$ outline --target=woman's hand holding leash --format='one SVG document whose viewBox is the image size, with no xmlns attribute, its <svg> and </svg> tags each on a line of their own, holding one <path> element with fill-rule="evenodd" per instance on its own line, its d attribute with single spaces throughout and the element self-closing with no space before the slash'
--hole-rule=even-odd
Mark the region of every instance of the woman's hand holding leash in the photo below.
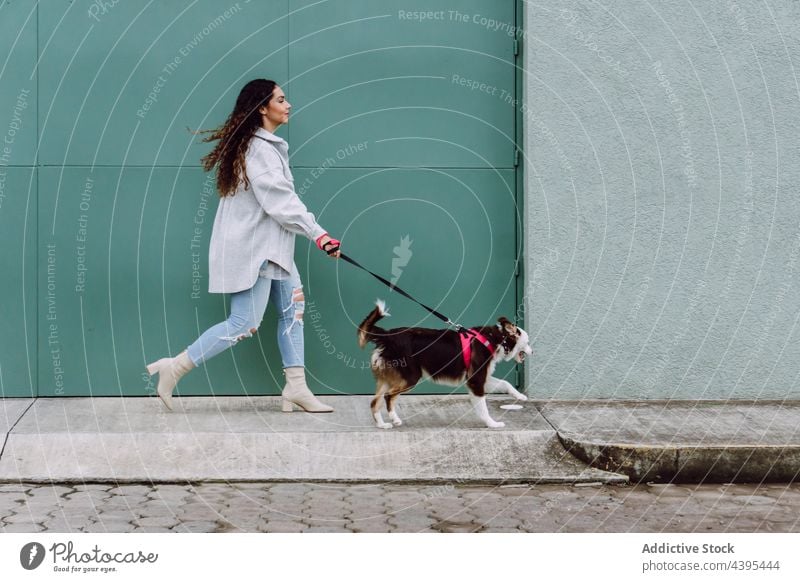
<svg viewBox="0 0 800 582">
<path fill-rule="evenodd" d="M 316 239 L 316 245 L 330 256 L 334 258 L 340 258 L 341 254 L 340 248 L 341 244 L 339 240 L 331 238 L 327 233 Z"/>
</svg>

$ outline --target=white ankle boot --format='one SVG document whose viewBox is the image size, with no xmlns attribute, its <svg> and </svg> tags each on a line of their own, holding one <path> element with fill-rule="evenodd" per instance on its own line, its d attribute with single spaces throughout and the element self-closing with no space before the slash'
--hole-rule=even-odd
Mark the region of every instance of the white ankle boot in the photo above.
<svg viewBox="0 0 800 582">
<path fill-rule="evenodd" d="M 287 380 L 282 393 L 283 401 L 282 410 L 285 412 L 291 412 L 295 404 L 307 412 L 332 412 L 333 408 L 322 403 L 316 398 L 307 386 L 305 379 L 305 371 L 303 367 L 291 367 L 283 369 Z"/>
<path fill-rule="evenodd" d="M 180 378 L 195 367 L 188 355 L 187 351 L 184 351 L 174 358 L 163 358 L 153 363 L 147 365 L 147 370 L 150 375 L 159 374 L 159 380 L 157 388 L 157 394 L 164 404 L 169 410 L 173 410 L 172 401 L 172 393 Z"/>
</svg>

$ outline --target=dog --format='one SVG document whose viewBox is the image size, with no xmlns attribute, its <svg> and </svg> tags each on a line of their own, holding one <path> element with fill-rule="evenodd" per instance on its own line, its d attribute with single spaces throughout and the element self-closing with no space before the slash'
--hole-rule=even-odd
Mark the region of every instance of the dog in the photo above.
<svg viewBox="0 0 800 582">
<path fill-rule="evenodd" d="M 458 386 L 466 382 L 477 416 L 489 428 L 503 428 L 505 423 L 496 421 L 489 414 L 485 398 L 485 393 L 506 393 L 524 402 L 528 398 L 516 390 L 507 381 L 492 377 L 496 364 L 501 361 L 514 360 L 521 364 L 531 352 L 528 334 L 505 317 L 499 317 L 497 325 L 472 328 L 462 331 L 406 327 L 386 330 L 375 325 L 379 320 L 389 315 L 384 302 L 379 299 L 375 307 L 358 327 L 358 344 L 363 349 L 367 343 L 376 344 L 370 359 L 371 368 L 376 380 L 376 394 L 371 403 L 371 410 L 377 427 L 386 429 L 401 425 L 402 421 L 398 415 L 395 401 L 400 394 L 413 388 L 420 380 L 428 379 L 437 384 Z M 383 398 L 392 424 L 384 421 L 380 410 Z"/>
</svg>

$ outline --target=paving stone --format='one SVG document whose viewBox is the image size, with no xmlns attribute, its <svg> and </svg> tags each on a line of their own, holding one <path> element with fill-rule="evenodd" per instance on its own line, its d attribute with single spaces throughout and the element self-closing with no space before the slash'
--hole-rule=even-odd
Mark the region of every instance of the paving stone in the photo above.
<svg viewBox="0 0 800 582">
<path fill-rule="evenodd" d="M 717 487 L 713 489 L 701 489 L 693 491 L 692 498 L 706 502 L 712 502 L 717 500 L 722 499 L 726 496 L 725 492 L 718 489 Z M 636 493 L 636 491 L 632 491 L 631 494 L 632 495 Z M 730 493 L 727 495 L 731 495 Z"/>
<path fill-rule="evenodd" d="M 270 489 L 271 484 L 262 482 L 236 482 L 232 483 L 232 487 L 238 490 L 244 490 L 267 491 Z"/>
<path fill-rule="evenodd" d="M 217 529 L 217 521 L 184 521 L 174 527 L 172 531 L 191 533 L 214 533 Z"/>
<path fill-rule="evenodd" d="M 139 516 L 134 512 L 122 510 L 106 510 L 106 508 L 102 508 L 102 511 L 98 514 L 97 519 L 100 520 L 122 520 L 131 521 L 135 519 Z"/>
<path fill-rule="evenodd" d="M 211 497 L 215 496 L 221 498 L 226 498 L 237 493 L 237 491 L 233 489 L 233 485 L 228 485 L 213 483 L 196 483 L 187 487 L 188 492 L 193 495 L 201 495 Z"/>
<path fill-rule="evenodd" d="M 194 485 L 194 490 L 199 494 L 209 495 L 216 494 L 223 496 L 227 496 L 232 493 L 233 485 L 224 483 L 202 483 Z"/>
<path fill-rule="evenodd" d="M 342 502 L 335 502 L 328 504 L 317 502 L 311 503 L 304 503 L 301 507 L 303 511 L 310 511 L 314 512 L 321 511 L 333 511 L 341 513 L 348 512 L 352 509 L 350 505 Z"/>
<path fill-rule="evenodd" d="M 74 484 L 70 487 L 76 492 L 106 492 L 115 487 L 114 485 L 104 484 L 94 484 L 87 483 L 83 484 Z"/>
<path fill-rule="evenodd" d="M 412 505 L 414 504 L 423 503 L 427 500 L 426 496 L 418 492 L 412 491 L 389 491 L 384 497 L 385 502 L 390 503 L 396 503 Z"/>
<path fill-rule="evenodd" d="M 72 487 L 61 485 L 43 485 L 45 486 L 36 487 L 29 489 L 29 496 L 33 498 L 43 498 L 50 499 L 62 497 L 72 493 L 75 491 Z"/>
<path fill-rule="evenodd" d="M 758 513 L 763 516 L 765 520 L 772 522 L 780 522 L 789 523 L 800 522 L 800 513 L 793 511 L 787 511 L 787 508 L 775 505 L 772 510 L 767 512 L 759 511 Z"/>
<path fill-rule="evenodd" d="M 350 521 L 346 516 L 336 512 L 324 513 L 324 512 L 313 514 L 304 512 L 301 516 L 302 520 L 310 525 L 331 524 L 338 524 Z"/>
<path fill-rule="evenodd" d="M 465 502 L 465 500 L 459 501 L 451 501 L 433 500 L 423 505 L 430 511 L 434 510 L 451 511 L 457 511 L 469 506 L 481 506 L 485 504 L 480 504 Z M 508 507 L 508 502 L 503 505 Z"/>
<path fill-rule="evenodd" d="M 521 530 L 515 528 L 493 527 L 485 527 L 477 533 L 515 533 L 519 534 Z"/>
<path fill-rule="evenodd" d="M 10 494 L 25 493 L 30 490 L 32 486 L 20 484 L 0 484 L 0 496 L 6 494 Z"/>
<path fill-rule="evenodd" d="M 274 496 L 274 495 L 270 497 L 269 508 L 279 508 L 283 510 L 289 512 L 293 511 L 297 512 L 304 504 L 304 500 L 301 498 L 288 498 L 280 496 Z"/>
<path fill-rule="evenodd" d="M 515 517 L 505 517 L 501 515 L 485 521 L 480 518 L 480 516 L 476 516 L 475 522 L 480 525 L 493 528 L 500 528 L 517 529 L 522 526 L 522 520 Z"/>
<path fill-rule="evenodd" d="M 14 523 L 16 524 L 11 524 L 0 527 L 0 533 L 37 533 L 45 531 L 45 525 L 33 523 L 23 524 Z"/>
<path fill-rule="evenodd" d="M 393 530 L 394 528 L 389 522 L 388 518 L 384 515 L 380 515 L 365 519 L 353 519 L 351 518 L 347 524 L 347 527 L 358 532 L 385 532 Z"/>
<path fill-rule="evenodd" d="M 258 505 L 253 505 L 247 506 L 239 504 L 232 506 L 219 507 L 219 511 L 223 516 L 228 515 L 234 515 L 244 517 L 258 515 L 264 512 L 264 506 Z"/>
<path fill-rule="evenodd" d="M 234 504 L 239 504 L 245 506 L 259 506 L 261 507 L 272 504 L 273 496 L 266 492 L 252 491 L 237 491 L 237 496 L 230 500 L 229 503 Z"/>
<path fill-rule="evenodd" d="M 338 507 L 321 507 L 323 506 L 307 507 L 303 506 L 301 513 L 301 515 L 314 517 L 335 518 L 340 518 L 347 515 L 352 511 L 348 508 Z"/>
<path fill-rule="evenodd" d="M 472 515 L 471 511 L 464 507 L 457 507 L 453 508 L 433 508 L 427 513 L 433 517 L 442 520 L 452 520 L 459 521 L 463 519 L 465 515 Z M 496 515 L 496 512 L 484 514 L 490 516 Z"/>
<path fill-rule="evenodd" d="M 27 497 L 19 501 L 21 506 L 29 508 L 33 510 L 44 507 L 49 508 L 66 505 L 66 501 L 64 498 L 52 496 L 48 498 L 38 497 Z"/>
<path fill-rule="evenodd" d="M 221 517 L 220 508 L 210 507 L 204 504 L 199 504 L 194 503 L 183 505 L 176 509 L 175 514 L 177 516 L 186 516 L 190 518 L 201 520 L 215 520 Z"/>
<path fill-rule="evenodd" d="M 364 483 L 357 485 L 352 485 L 345 490 L 345 492 L 348 496 L 357 497 L 363 497 L 371 495 L 376 495 L 382 497 L 386 494 L 386 488 L 380 483 Z"/>
<path fill-rule="evenodd" d="M 156 527 L 171 528 L 178 524 L 181 521 L 171 516 L 160 516 L 158 517 L 148 517 L 135 519 L 131 522 L 138 528 L 145 527 Z"/>
<path fill-rule="evenodd" d="M 389 509 L 381 502 L 377 500 L 363 503 L 349 503 L 347 507 L 351 513 L 361 514 L 366 513 L 385 513 Z"/>
<path fill-rule="evenodd" d="M 270 492 L 279 494 L 283 493 L 290 494 L 298 494 L 303 495 L 313 489 L 310 485 L 302 483 L 275 483 L 267 485 Z"/>
<path fill-rule="evenodd" d="M 62 520 L 53 520 L 51 521 L 47 521 L 42 524 L 48 533 L 70 533 L 79 531 L 84 527 L 91 525 L 93 523 L 87 520 L 79 522 L 69 522 Z"/>
<path fill-rule="evenodd" d="M 232 515 L 233 516 L 237 516 L 242 518 L 250 516 L 257 516 L 264 512 L 264 507 L 259 505 L 244 506 L 244 505 L 237 504 L 232 506 L 222 506 L 216 507 L 220 514 L 224 516 Z"/>
<path fill-rule="evenodd" d="M 793 492 L 785 492 L 781 493 L 777 492 L 772 492 L 771 496 L 775 499 L 777 505 L 792 506 L 800 506 L 800 495 Z"/>
<path fill-rule="evenodd" d="M 259 519 L 265 519 L 269 521 L 285 521 L 300 520 L 302 517 L 302 511 L 297 511 L 287 510 L 283 511 L 278 509 L 270 509 L 265 511 L 263 510 L 258 513 Z"/>
<path fill-rule="evenodd" d="M 349 492 L 344 498 L 347 502 L 356 503 L 369 502 L 384 499 L 386 495 L 385 491 L 381 489 L 374 489 L 370 490 L 361 490 L 357 492 Z"/>
<path fill-rule="evenodd" d="M 216 493 L 207 493 L 199 491 L 189 497 L 188 502 L 197 502 L 212 505 L 224 504 L 230 501 L 230 499 L 239 493 L 224 494 Z"/>
<path fill-rule="evenodd" d="M 112 511 L 117 510 L 125 510 L 129 511 L 145 502 L 145 498 L 138 499 L 134 500 L 129 498 L 121 497 L 114 497 L 101 501 L 95 503 L 95 506 L 99 506 L 106 510 Z M 74 506 L 68 501 L 62 504 L 66 508 Z M 80 506 L 80 503 L 76 503 L 75 506 Z"/>
<path fill-rule="evenodd" d="M 119 520 L 110 520 L 83 525 L 80 531 L 88 533 L 131 533 L 135 531 L 137 526 L 132 525 L 131 523 Z"/>
<path fill-rule="evenodd" d="M 191 492 L 183 488 L 177 488 L 171 489 L 163 488 L 159 488 L 148 493 L 147 500 L 158 501 L 171 504 L 181 502 L 188 499 L 192 494 Z"/>
<path fill-rule="evenodd" d="M 100 507 L 54 507 L 51 513 L 52 517 L 60 517 L 64 519 L 93 519 L 100 515 Z"/>
<path fill-rule="evenodd" d="M 226 520 L 232 527 L 241 532 L 248 533 L 253 533 L 261 531 L 267 522 L 267 520 L 250 519 L 241 521 L 232 519 L 230 520 Z"/>
<path fill-rule="evenodd" d="M 225 505 L 226 509 L 233 511 L 252 513 L 262 511 L 270 505 L 258 501 L 237 499 L 229 502 Z"/>
<path fill-rule="evenodd" d="M 18 513 L 4 517 L 3 520 L 5 523 L 12 524 L 37 523 L 43 522 L 51 517 L 49 514 L 41 513 L 31 513 L 23 510 Z"/>
<path fill-rule="evenodd" d="M 441 520 L 432 525 L 431 528 L 443 533 L 471 533 L 479 531 L 482 527 L 481 525 L 473 523 L 469 521 L 463 521 Z"/>
<path fill-rule="evenodd" d="M 657 497 L 690 497 L 692 494 L 692 488 L 673 484 L 664 484 L 662 485 L 651 485 L 648 487 L 651 494 Z"/>
<path fill-rule="evenodd" d="M 219 520 L 217 524 L 217 529 L 215 533 L 247 533 L 247 529 L 243 528 L 238 524 L 233 523 L 226 520 Z"/>
<path fill-rule="evenodd" d="M 148 518 L 157 517 L 165 515 L 174 516 L 179 513 L 179 508 L 171 508 L 163 506 L 145 505 L 134 507 L 132 511 L 138 518 Z"/>
<path fill-rule="evenodd" d="M 544 502 L 539 499 L 526 496 L 518 499 L 509 500 L 506 506 L 506 511 L 512 511 L 516 513 L 535 513 L 545 511 L 547 511 L 558 506 L 556 504 Z M 468 506 L 471 508 L 482 508 L 486 505 L 478 502 Z"/>
<path fill-rule="evenodd" d="M 60 499 L 59 504 L 65 507 L 79 507 L 89 509 L 93 508 L 106 502 L 106 500 L 98 497 L 93 497 L 89 494 L 85 493 L 76 493 Z M 140 498 L 139 502 L 144 501 L 144 498 Z"/>
<path fill-rule="evenodd" d="M 147 496 L 153 489 L 153 486 L 126 484 L 112 487 L 107 490 L 109 494 L 118 496 L 122 495 L 126 496 L 133 495 Z"/>
<path fill-rule="evenodd" d="M 772 505 L 776 503 L 776 499 L 763 495 L 756 495 L 754 494 L 752 495 L 745 496 L 742 500 L 743 503 L 748 506 L 761 505 Z"/>
<path fill-rule="evenodd" d="M 514 504 L 514 500 L 497 497 L 488 497 L 480 501 L 470 500 L 465 500 L 461 503 L 453 503 L 449 504 L 450 507 L 455 507 L 459 506 L 464 507 L 475 507 L 483 509 L 487 511 L 493 511 L 498 512 L 506 509 Z M 430 507 L 449 506 L 446 504 L 430 503 Z"/>
<path fill-rule="evenodd" d="M 327 505 L 345 506 L 349 505 L 349 502 L 345 500 L 345 495 L 326 497 L 310 494 L 304 497 L 303 504 L 329 506 Z"/>
<path fill-rule="evenodd" d="M 23 493 L 15 493 L 11 494 L 0 495 L 0 512 L 7 511 L 11 509 L 23 505 L 27 496 Z"/>
<path fill-rule="evenodd" d="M 385 512 L 380 509 L 361 509 L 349 512 L 344 516 L 352 521 L 356 521 L 369 520 L 379 518 L 386 518 Z"/>
</svg>

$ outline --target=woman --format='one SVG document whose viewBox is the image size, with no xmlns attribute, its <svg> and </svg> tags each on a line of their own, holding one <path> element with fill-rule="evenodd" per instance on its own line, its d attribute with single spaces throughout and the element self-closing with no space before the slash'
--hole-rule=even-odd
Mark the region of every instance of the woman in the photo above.
<svg viewBox="0 0 800 582">
<path fill-rule="evenodd" d="M 340 241 L 331 238 L 308 211 L 295 192 L 288 162 L 288 143 L 273 132 L 287 121 L 291 107 L 280 87 L 272 80 L 256 79 L 246 84 L 240 92 L 234 110 L 220 128 L 199 133 L 212 133 L 202 141 L 218 141 L 216 147 L 202 159 L 205 171 L 217 167 L 217 188 L 221 198 L 217 210 L 210 241 L 209 260 L 209 293 L 231 293 L 231 307 L 228 319 L 208 329 L 182 353 L 173 358 L 163 358 L 147 366 L 148 374 L 159 374 L 157 393 L 165 405 L 172 411 L 172 393 L 179 379 L 193 368 L 256 332 L 262 320 L 268 301 L 274 302 L 279 314 L 278 339 L 286 380 L 282 393 L 283 411 L 290 412 L 295 404 L 307 412 L 332 412 L 332 408 L 320 402 L 309 390 L 305 382 L 303 327 L 304 298 L 298 272 L 293 259 L 295 235 L 300 234 L 314 240 L 319 248 L 338 259 Z"/>
</svg>

